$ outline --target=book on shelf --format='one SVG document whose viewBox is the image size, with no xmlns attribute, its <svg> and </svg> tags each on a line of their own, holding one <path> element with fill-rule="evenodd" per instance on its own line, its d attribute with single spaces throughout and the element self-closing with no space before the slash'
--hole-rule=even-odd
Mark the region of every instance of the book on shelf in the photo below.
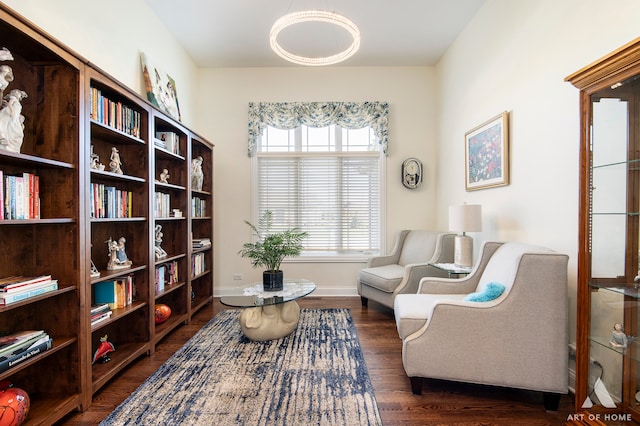
<svg viewBox="0 0 640 426">
<path fill-rule="evenodd" d="M 51 281 L 52 277 L 51 275 L 43 275 L 39 276 L 28 277 L 22 276 L 12 276 L 0 279 L 0 292 L 7 292 L 30 285 L 35 284 L 39 284 L 45 282 Z"/>
<path fill-rule="evenodd" d="M 130 276 L 120 277 L 113 280 L 97 282 L 94 286 L 94 303 L 97 305 L 106 304 L 112 309 L 122 308 L 131 304 L 134 299 L 135 287 L 133 281 L 133 276 L 129 275 Z"/>
<path fill-rule="evenodd" d="M 58 289 L 58 280 L 51 280 L 43 286 L 37 285 L 33 286 L 27 286 L 24 290 L 8 293 L 0 293 L 0 306 L 7 305 L 18 302 L 50 292 L 54 291 Z"/>
<path fill-rule="evenodd" d="M 27 360 L 52 348 L 53 344 L 53 339 L 48 334 L 44 334 L 24 350 L 13 354 L 5 358 L 0 358 L 0 372 L 3 372 Z"/>
<path fill-rule="evenodd" d="M 91 107 L 90 114 L 90 118 L 95 121 L 135 137 L 140 137 L 141 121 L 141 116 L 139 112 L 126 105 L 119 101 L 114 101 L 103 95 L 102 90 L 91 86 L 90 95 L 90 101 Z"/>
<path fill-rule="evenodd" d="M 101 304 L 92 305 L 90 311 L 90 313 L 92 317 L 95 315 L 102 314 L 102 313 L 110 311 L 111 309 L 109 305 L 105 303 L 101 303 Z"/>
<path fill-rule="evenodd" d="M 0 220 L 15 220 L 36 219 L 40 219 L 40 209 L 39 176 L 31 173 L 25 172 L 21 174 L 13 175 L 8 175 L 0 170 L 0 200 L 2 205 L 0 208 Z"/>
<path fill-rule="evenodd" d="M 165 275 L 166 269 L 165 265 L 160 265 L 155 268 L 155 295 L 159 294 L 164 291 L 165 285 Z"/>
<path fill-rule="evenodd" d="M 210 247 L 211 245 L 211 240 L 208 238 L 198 238 L 192 240 L 192 248 L 203 248 Z"/>
<path fill-rule="evenodd" d="M 12 356 L 25 350 L 47 334 L 43 330 L 25 330 L 6 335 L 0 337 L 0 361 L 10 358 Z"/>
<path fill-rule="evenodd" d="M 113 311 L 109 310 L 110 311 L 103 312 L 92 316 L 91 319 L 91 326 L 98 324 L 107 320 L 112 316 Z"/>
<path fill-rule="evenodd" d="M 174 154 L 181 155 L 179 144 L 179 137 L 177 133 L 166 131 L 168 132 L 155 132 L 154 144 Z"/>
</svg>

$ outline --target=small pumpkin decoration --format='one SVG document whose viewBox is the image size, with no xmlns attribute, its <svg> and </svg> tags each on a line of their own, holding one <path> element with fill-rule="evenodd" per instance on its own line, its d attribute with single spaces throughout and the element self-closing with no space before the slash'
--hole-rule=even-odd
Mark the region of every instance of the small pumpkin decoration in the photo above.
<svg viewBox="0 0 640 426">
<path fill-rule="evenodd" d="M 171 313 L 171 309 L 168 305 L 164 304 L 156 304 L 155 307 L 155 322 L 156 324 L 160 324 L 164 322 L 170 317 Z"/>
</svg>

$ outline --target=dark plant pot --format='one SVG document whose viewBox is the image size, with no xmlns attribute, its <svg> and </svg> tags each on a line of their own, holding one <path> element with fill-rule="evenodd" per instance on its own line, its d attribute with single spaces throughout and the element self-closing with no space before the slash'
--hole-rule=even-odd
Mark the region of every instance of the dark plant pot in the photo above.
<svg viewBox="0 0 640 426">
<path fill-rule="evenodd" d="M 264 291 L 279 291 L 283 289 L 283 273 L 282 269 L 277 271 L 263 271 L 263 287 Z"/>
</svg>

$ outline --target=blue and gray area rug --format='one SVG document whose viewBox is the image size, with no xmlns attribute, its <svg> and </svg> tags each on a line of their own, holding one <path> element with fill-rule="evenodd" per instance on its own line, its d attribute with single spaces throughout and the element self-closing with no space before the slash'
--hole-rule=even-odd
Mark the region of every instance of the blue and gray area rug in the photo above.
<svg viewBox="0 0 640 426">
<path fill-rule="evenodd" d="M 298 328 L 290 335 L 281 339 L 264 342 L 252 342 L 242 335 L 238 321 L 239 310 L 229 310 L 220 312 L 152 375 L 102 422 L 100 426 L 115 425 L 355 425 L 383 425 L 351 315 L 349 309 L 302 309 Z"/>
</svg>

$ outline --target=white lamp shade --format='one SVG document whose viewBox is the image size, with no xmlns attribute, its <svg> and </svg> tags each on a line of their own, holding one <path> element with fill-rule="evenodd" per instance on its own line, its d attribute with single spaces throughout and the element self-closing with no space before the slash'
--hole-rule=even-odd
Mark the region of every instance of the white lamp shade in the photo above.
<svg viewBox="0 0 640 426">
<path fill-rule="evenodd" d="M 451 231 L 464 232 L 478 232 L 482 230 L 481 205 L 469 205 L 466 204 L 462 205 L 449 206 L 449 228 Z"/>
</svg>

